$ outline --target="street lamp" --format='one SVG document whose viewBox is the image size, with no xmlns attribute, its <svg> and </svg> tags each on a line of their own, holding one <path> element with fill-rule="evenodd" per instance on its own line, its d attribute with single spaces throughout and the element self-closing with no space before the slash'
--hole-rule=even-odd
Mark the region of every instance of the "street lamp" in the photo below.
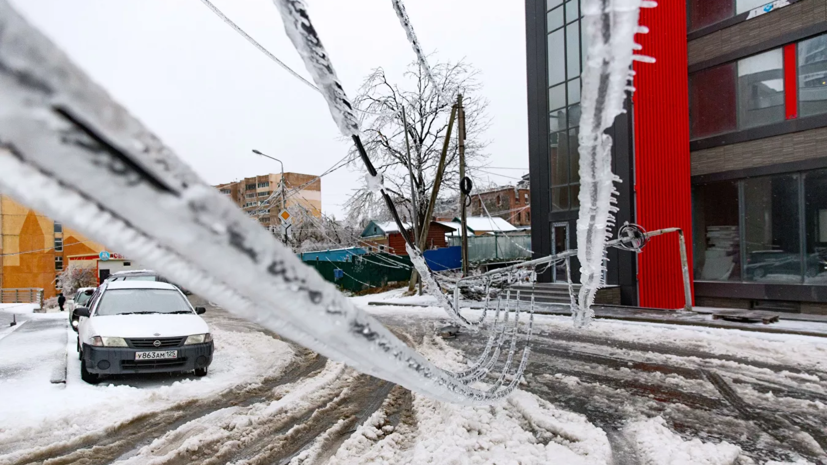
<svg viewBox="0 0 827 465">
<path fill-rule="evenodd" d="M 282 161 L 276 158 L 263 153 L 259 150 L 253 149 L 252 152 L 257 155 L 265 157 L 273 160 L 279 162 L 281 169 L 280 188 L 281 194 L 282 206 L 281 210 L 284 211 L 286 210 L 285 194 L 284 169 Z M 283 228 L 284 236 L 284 240 L 287 244 L 287 229 Z M 280 220 L 284 222 L 284 219 Z"/>
</svg>

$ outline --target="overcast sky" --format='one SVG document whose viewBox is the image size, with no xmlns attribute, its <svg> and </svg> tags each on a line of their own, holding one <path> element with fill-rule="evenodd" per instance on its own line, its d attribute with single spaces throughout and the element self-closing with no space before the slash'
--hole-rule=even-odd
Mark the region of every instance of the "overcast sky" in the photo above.
<svg viewBox="0 0 827 465">
<path fill-rule="evenodd" d="M 64 49 L 83 69 L 170 146 L 208 182 L 215 184 L 280 170 L 277 163 L 250 154 L 253 147 L 283 160 L 286 171 L 319 174 L 345 155 L 349 145 L 342 141 L 322 97 L 260 53 L 204 6 L 200 0 L 10 0 L 17 9 Z M 479 69 L 493 124 L 484 137 L 492 142 L 488 148 L 491 167 L 520 168 L 528 167 L 524 11 L 524 2 L 485 0 L 410 0 L 405 4 L 424 50 L 435 53 L 431 61 L 465 59 Z M 308 0 L 309 10 L 348 95 L 353 98 L 364 77 L 375 67 L 384 67 L 390 78 L 399 77 L 414 57 L 389 0 Z M 307 78 L 308 73 L 286 36 L 277 11 L 270 0 L 213 0 L 215 5 L 284 62 Z M 343 203 L 362 175 L 344 168 L 322 179 L 323 212 L 341 217 Z M 489 180 L 506 185 L 528 171 L 491 168 L 500 175 Z"/>
</svg>

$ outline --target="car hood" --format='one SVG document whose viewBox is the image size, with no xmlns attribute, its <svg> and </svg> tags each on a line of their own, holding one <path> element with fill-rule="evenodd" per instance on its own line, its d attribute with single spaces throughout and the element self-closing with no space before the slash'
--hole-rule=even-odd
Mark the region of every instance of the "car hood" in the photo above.
<svg viewBox="0 0 827 465">
<path fill-rule="evenodd" d="M 126 315 L 96 316 L 90 319 L 92 335 L 110 337 L 139 338 L 166 337 L 186 336 L 194 334 L 201 334 L 209 332 L 208 324 L 199 316 L 194 314 L 146 314 L 144 315 Z"/>
</svg>

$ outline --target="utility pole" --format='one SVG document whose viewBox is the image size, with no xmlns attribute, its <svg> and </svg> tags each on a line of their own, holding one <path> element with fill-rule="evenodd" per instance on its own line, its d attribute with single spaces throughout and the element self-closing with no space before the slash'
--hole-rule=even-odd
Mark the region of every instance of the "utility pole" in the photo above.
<svg viewBox="0 0 827 465">
<path fill-rule="evenodd" d="M 280 164 L 281 170 L 280 186 L 281 204 L 281 211 L 286 211 L 285 185 L 284 178 L 284 169 L 282 161 L 274 157 L 265 154 L 257 150 L 253 149 L 252 151 L 253 153 L 276 161 Z M 288 243 L 288 239 L 287 228 L 282 225 L 283 241 L 285 245 Z M 282 222 L 287 221 L 280 216 L 280 221 Z"/>
<path fill-rule="evenodd" d="M 447 154 L 450 145 L 453 128 L 458 109 L 456 103 L 452 108 L 442 150 L 432 191 L 430 200 L 426 211 L 424 224 L 419 234 L 417 245 L 422 251 L 427 243 L 427 238 L 429 230 L 430 222 L 438 197 L 441 185 L 446 164 Z M 419 276 L 416 270 L 412 270 L 411 279 L 409 283 L 409 291 L 413 291 L 418 280 Z"/>
<path fill-rule="evenodd" d="M 466 135 L 465 120 L 465 116 L 463 104 L 463 98 L 461 94 L 458 95 L 458 134 L 459 164 L 460 188 L 460 204 L 462 231 L 461 229 L 462 239 L 462 276 L 465 277 L 468 273 L 468 253 L 467 222 L 465 177 L 465 141 Z"/>
</svg>

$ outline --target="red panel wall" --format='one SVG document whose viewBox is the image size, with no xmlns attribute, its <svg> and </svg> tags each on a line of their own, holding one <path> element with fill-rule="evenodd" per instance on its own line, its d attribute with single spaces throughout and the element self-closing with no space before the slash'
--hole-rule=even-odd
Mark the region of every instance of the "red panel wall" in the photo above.
<svg viewBox="0 0 827 465">
<path fill-rule="evenodd" d="M 634 102 L 636 188 L 637 222 L 649 231 L 669 227 L 681 227 L 686 235 L 690 264 L 690 276 L 692 268 L 692 237 L 689 130 L 686 10 L 686 2 L 672 1 L 661 1 L 655 9 L 641 9 L 640 24 L 649 27 L 650 33 L 637 36 L 637 42 L 643 46 L 642 54 L 655 57 L 657 62 L 653 64 L 636 62 L 634 68 L 636 72 Z M 646 307 L 673 309 L 681 308 L 685 305 L 677 234 L 652 238 L 638 259 L 639 305 Z"/>
</svg>

